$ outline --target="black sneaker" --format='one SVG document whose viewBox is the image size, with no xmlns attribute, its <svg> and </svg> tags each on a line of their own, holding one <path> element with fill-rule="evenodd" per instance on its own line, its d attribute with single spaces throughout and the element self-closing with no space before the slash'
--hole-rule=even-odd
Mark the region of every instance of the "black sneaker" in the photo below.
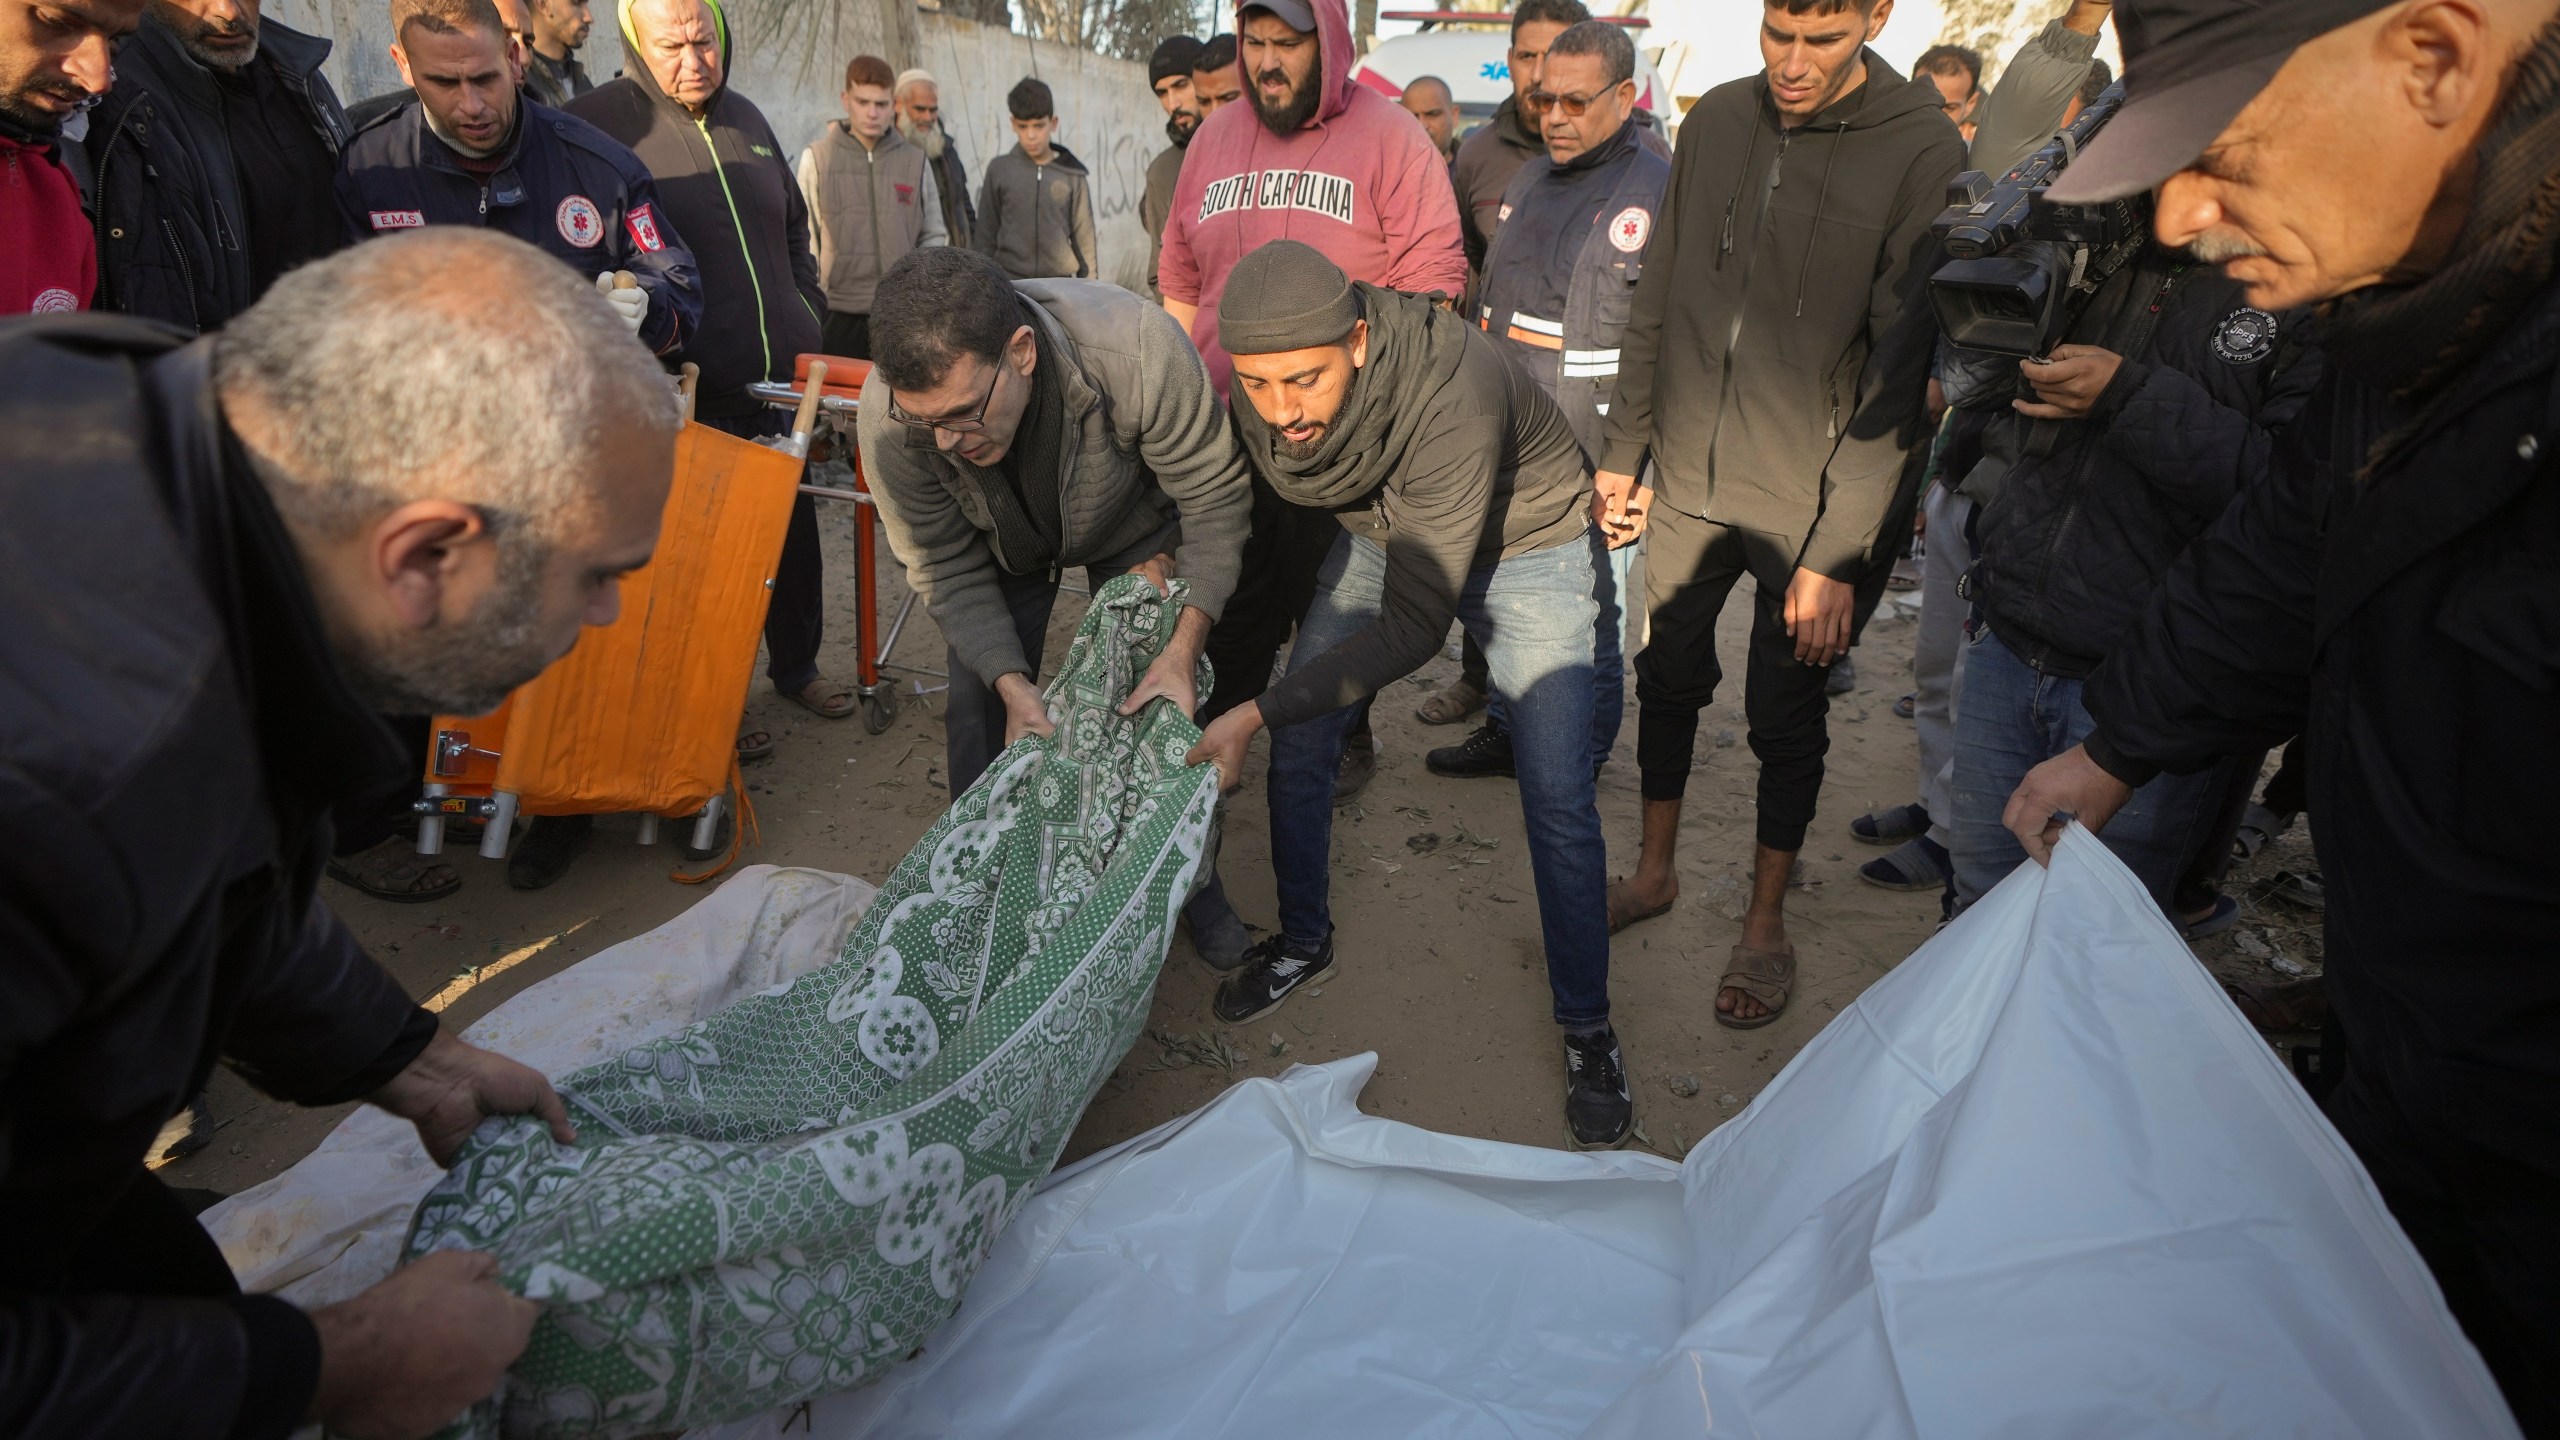
<svg viewBox="0 0 2560 1440">
<path fill-rule="evenodd" d="M 1242 969 L 1221 983 L 1213 998 L 1213 1012 L 1222 1023 L 1238 1024 L 1254 1020 L 1276 1009 L 1295 989 L 1329 975 L 1334 965 L 1334 947 L 1330 936 L 1312 955 L 1292 950 L 1281 935 L 1273 934 L 1254 944 L 1247 953 Z"/>
<path fill-rule="evenodd" d="M 530 890 L 545 888 L 564 876 L 577 856 L 587 848 L 593 836 L 593 816 L 534 816 L 507 862 L 507 882 L 513 889 Z"/>
<path fill-rule="evenodd" d="M 1457 745 L 1432 749 L 1426 756 L 1426 766 L 1433 774 L 1458 778 L 1510 777 L 1516 775 L 1513 742 L 1506 729 L 1489 720 Z"/>
<path fill-rule="evenodd" d="M 1857 682 L 1852 658 L 1844 653 L 1830 668 L 1825 680 L 1825 694 L 1834 697 L 1847 694 L 1855 689 Z"/>
<path fill-rule="evenodd" d="M 1619 1044 L 1612 1028 L 1588 1035 L 1566 1035 L 1564 1043 L 1568 1085 L 1565 1110 L 1574 1149 L 1619 1149 L 1627 1142 L 1631 1131 L 1632 1101 Z"/>
</svg>

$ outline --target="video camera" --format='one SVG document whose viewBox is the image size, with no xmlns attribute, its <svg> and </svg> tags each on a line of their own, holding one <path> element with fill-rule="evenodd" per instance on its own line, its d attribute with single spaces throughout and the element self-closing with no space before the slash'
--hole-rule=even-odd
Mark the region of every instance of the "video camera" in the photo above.
<svg viewBox="0 0 2560 1440">
<path fill-rule="evenodd" d="M 2061 205 L 2046 199 L 2046 191 L 2124 102 L 2120 81 L 2104 90 L 2069 127 L 1993 183 L 1982 171 L 1963 171 L 1949 186 L 1949 204 L 1931 227 L 1949 257 L 1928 281 L 1932 303 L 1948 340 L 1960 347 L 2023 357 L 2043 356 L 2062 340 L 2091 294 L 2147 242 L 2149 196 L 2082 205 Z"/>
</svg>

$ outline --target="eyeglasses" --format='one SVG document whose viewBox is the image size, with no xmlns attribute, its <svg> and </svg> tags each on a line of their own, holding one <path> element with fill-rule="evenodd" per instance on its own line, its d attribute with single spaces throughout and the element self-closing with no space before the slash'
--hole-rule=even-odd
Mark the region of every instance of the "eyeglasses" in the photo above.
<svg viewBox="0 0 2560 1440">
<path fill-rule="evenodd" d="M 1590 96 L 1563 94 L 1540 89 L 1531 91 L 1525 98 L 1525 103 L 1532 112 L 1542 114 L 1552 109 L 1559 110 L 1568 118 L 1578 119 L 1583 117 L 1590 107 L 1610 91 L 1605 90 Z"/>
<path fill-rule="evenodd" d="M 991 367 L 987 388 L 973 412 L 964 417 L 926 419 L 915 416 L 901 408 L 893 393 L 888 406 L 889 417 L 906 428 L 909 448 L 938 449 L 935 434 L 937 430 L 959 435 L 974 433 L 984 429 L 986 415 L 1003 369 L 1000 363 Z"/>
</svg>

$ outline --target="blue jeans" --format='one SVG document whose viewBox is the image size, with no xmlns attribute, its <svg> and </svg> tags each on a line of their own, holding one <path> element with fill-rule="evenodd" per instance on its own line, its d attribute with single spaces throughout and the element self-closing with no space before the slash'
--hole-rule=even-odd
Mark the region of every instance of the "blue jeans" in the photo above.
<svg viewBox="0 0 2560 1440">
<path fill-rule="evenodd" d="M 1984 626 L 1978 626 L 1963 655 L 1963 690 L 1955 723 L 1952 844 L 1957 913 L 1978 899 L 2026 859 L 2024 849 L 2001 821 L 2007 802 L 2030 769 L 2082 742 L 2096 726 L 2082 703 L 2082 681 L 2045 675 L 2021 659 Z M 2173 923 L 2181 919 L 2172 900 L 2176 883 L 2221 794 L 2223 766 L 2188 775 L 2162 775 L 2145 785 L 2107 822 L 2100 838 L 2138 877 Z"/>
<path fill-rule="evenodd" d="M 1595 707 L 1592 740 L 1592 764 L 1595 771 L 1608 760 L 1617 741 L 1623 720 L 1625 688 L 1624 657 L 1625 610 L 1623 601 L 1637 544 L 1608 550 L 1596 528 L 1589 533 L 1592 545 L 1606 560 L 1598 568 L 1595 595 L 1599 610 L 1595 624 Z M 1498 686 L 1493 686 L 1487 698 L 1487 719 L 1497 729 L 1508 731 L 1507 707 Z"/>
<path fill-rule="evenodd" d="M 1483 647 L 1498 692 L 1510 697 L 1516 765 L 1556 1020 L 1571 1025 L 1595 1023 L 1608 1017 L 1605 855 L 1591 760 L 1598 558 L 1590 545 L 1577 541 L 1474 569 L 1459 598 L 1459 620 Z M 1268 792 L 1281 928 L 1292 948 L 1313 949 L 1330 937 L 1329 872 L 1333 788 L 1344 732 L 1354 711 L 1348 707 L 1310 721 L 1272 729 Z M 1382 611 L 1386 557 L 1381 545 L 1345 533 L 1319 573 L 1316 595 L 1291 651 L 1293 671 L 1360 632 Z"/>
</svg>

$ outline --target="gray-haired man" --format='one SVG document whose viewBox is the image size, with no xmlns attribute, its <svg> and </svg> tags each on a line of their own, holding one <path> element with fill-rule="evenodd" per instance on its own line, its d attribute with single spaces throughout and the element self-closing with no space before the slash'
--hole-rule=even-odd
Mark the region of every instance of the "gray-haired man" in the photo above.
<svg viewBox="0 0 2560 1440">
<path fill-rule="evenodd" d="M 945 714 L 951 793 L 965 791 L 1005 744 L 1050 729 L 1036 681 L 1060 572 L 1081 565 L 1096 586 L 1104 575 L 1140 568 L 1161 583 L 1177 570 L 1189 583 L 1188 607 L 1170 644 L 1128 702 L 1131 711 L 1160 694 L 1195 712 L 1194 667 L 1208 631 L 1235 585 L 1251 506 L 1246 472 L 1199 356 L 1181 327 L 1154 304 L 1108 283 L 1059 279 L 1013 282 L 987 256 L 940 246 L 909 253 L 884 276 L 874 316 L 875 364 L 864 391 L 859 435 L 863 465 L 892 545 L 949 645 L 951 688 Z"/>
<path fill-rule="evenodd" d="M 539 1307 L 500 1288 L 491 1255 L 434 1254 L 352 1299 L 308 1311 L 273 1296 L 241 1296 L 219 1250 L 143 1161 L 155 1132 L 223 1060 L 275 1097 L 316 1105 L 365 1099 L 414 1122 L 429 1154 L 446 1162 L 487 1114 L 540 1114 L 564 1144 L 574 1139 L 561 1101 L 539 1073 L 459 1040 L 374 962 L 315 896 L 335 805 L 416 771 L 377 713 L 483 712 L 618 611 L 617 580 L 652 556 L 679 423 L 663 371 L 586 279 L 525 243 L 475 228 L 436 227 L 363 245 L 293 271 L 216 336 L 179 349 L 166 328 L 108 316 L 45 316 L 0 330 L 0 707 L 12 717 L 0 818 L 47 843 L 13 848 L 0 868 L 0 1228 L 21 1239 L 0 1255 L 0 1411 L 13 1435 L 280 1436 L 313 1419 L 335 1433 L 423 1437 L 490 1392 L 528 1338 Z M 494 374 L 540 374 L 542 386 L 491 386 Z M 70 423 L 85 443 L 49 444 Z"/>
</svg>

